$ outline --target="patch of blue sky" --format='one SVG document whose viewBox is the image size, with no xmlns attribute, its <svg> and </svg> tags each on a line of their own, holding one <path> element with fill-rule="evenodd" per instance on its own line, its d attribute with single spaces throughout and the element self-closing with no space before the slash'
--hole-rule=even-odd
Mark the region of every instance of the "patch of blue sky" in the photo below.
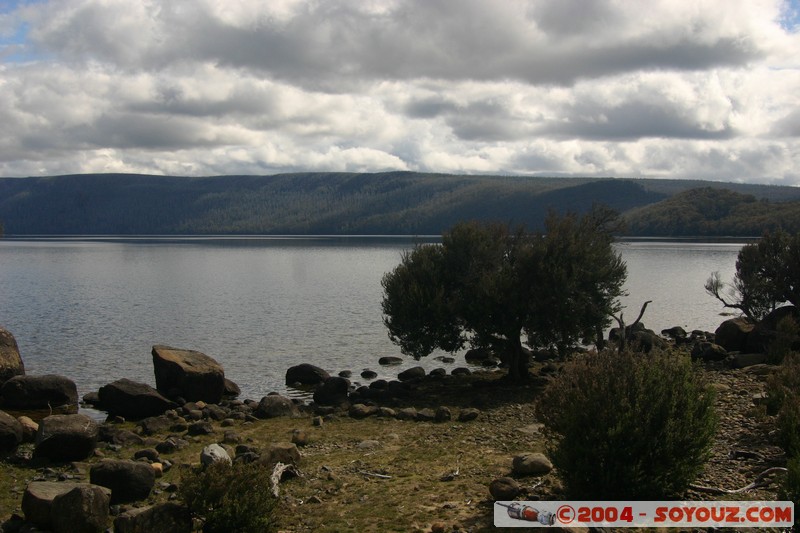
<svg viewBox="0 0 800 533">
<path fill-rule="evenodd" d="M 785 0 L 781 10 L 781 16 L 779 20 L 780 25 L 787 31 L 794 33 L 800 31 L 800 0 Z"/>
</svg>

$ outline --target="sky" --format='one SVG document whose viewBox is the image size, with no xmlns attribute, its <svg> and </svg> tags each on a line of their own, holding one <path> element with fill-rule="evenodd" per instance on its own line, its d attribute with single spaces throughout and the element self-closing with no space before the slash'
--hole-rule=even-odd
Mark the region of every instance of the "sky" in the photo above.
<svg viewBox="0 0 800 533">
<path fill-rule="evenodd" d="M 674 178 L 800 185 L 800 0 L 0 0 L 0 176 L 33 176 L 75 173 L 122 172 L 195 176 L 317 171 L 373 172 L 399 170 L 446 173 Z"/>
</svg>

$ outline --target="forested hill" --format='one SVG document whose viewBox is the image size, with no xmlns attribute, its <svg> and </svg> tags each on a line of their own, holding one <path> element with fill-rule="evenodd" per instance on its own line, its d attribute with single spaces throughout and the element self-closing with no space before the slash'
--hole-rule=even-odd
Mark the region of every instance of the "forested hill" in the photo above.
<svg viewBox="0 0 800 533">
<path fill-rule="evenodd" d="M 702 186 L 736 190 L 762 199 L 800 199 L 800 190 L 792 188 L 673 180 L 625 180 L 621 179 L 470 176 L 392 172 L 371 174 L 345 173 L 303 173 L 268 176 L 222 176 L 197 178 L 120 174 L 102 174 L 0 179 L 0 219 L 7 235 L 135 234 L 439 234 L 459 220 L 480 219 L 527 225 L 531 229 L 539 228 L 548 210 L 585 212 L 594 203 L 602 203 L 623 212 L 654 204 L 690 188 Z"/>
<path fill-rule="evenodd" d="M 763 198 L 759 199 L 750 194 L 743 194 L 728 190 L 705 187 L 682 192 L 659 203 L 630 211 L 626 215 L 628 234 L 636 236 L 666 236 L 670 237 L 691 236 L 760 236 L 766 230 L 781 228 L 792 233 L 800 231 L 800 200 L 777 202 Z"/>
</svg>

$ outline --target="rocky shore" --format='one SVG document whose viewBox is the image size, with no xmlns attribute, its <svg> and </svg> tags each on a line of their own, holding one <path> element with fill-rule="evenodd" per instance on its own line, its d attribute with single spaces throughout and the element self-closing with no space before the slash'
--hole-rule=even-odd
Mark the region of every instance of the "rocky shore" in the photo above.
<svg viewBox="0 0 800 533">
<path fill-rule="evenodd" d="M 27 376 L 12 334 L 0 328 L 0 451 L 7 458 L 0 463 L 0 531 L 178 531 L 191 531 L 200 526 L 176 495 L 182 472 L 195 465 L 219 461 L 291 465 L 295 476 L 276 485 L 280 497 L 278 520 L 281 531 L 481 531 L 492 526 L 492 502 L 496 499 L 562 499 L 561 484 L 546 455 L 552 436 L 534 417 L 535 396 L 561 370 L 561 363 L 546 354 L 531 354 L 531 379 L 519 386 L 505 383 L 502 372 L 471 372 L 463 367 L 426 373 L 422 368 L 406 370 L 391 382 L 362 374 L 365 386 L 353 387 L 346 372 L 335 375 L 307 363 L 287 369 L 286 384 L 314 389 L 312 403 L 270 393 L 259 400 L 238 399 L 237 386 L 224 378 L 224 370 L 213 358 L 195 351 L 157 345 L 152 350 L 156 388 L 122 378 L 84 397 L 85 402 L 109 413 L 102 424 L 77 412 L 78 401 L 73 382 L 62 376 Z M 673 329 L 657 334 L 637 325 L 624 333 L 641 347 L 664 345 L 686 350 L 703 363 L 699 368 L 716 389 L 720 425 L 710 462 L 685 499 L 717 499 L 721 496 L 704 488 L 735 489 L 747 485 L 764 469 L 785 464 L 782 450 L 775 444 L 774 421 L 762 404 L 767 376 L 774 370 L 763 351 L 747 353 L 765 333 L 732 319 L 714 333 Z M 776 499 L 780 478 L 772 478 L 755 490 L 737 495 L 738 499 Z M 499 362 L 486 353 L 469 353 L 471 363 L 495 367 Z"/>
</svg>

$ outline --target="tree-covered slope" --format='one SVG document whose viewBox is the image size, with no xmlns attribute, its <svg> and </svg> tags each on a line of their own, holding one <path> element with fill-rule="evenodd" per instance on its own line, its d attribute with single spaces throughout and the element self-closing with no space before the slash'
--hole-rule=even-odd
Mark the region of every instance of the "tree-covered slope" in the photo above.
<svg viewBox="0 0 800 533">
<path fill-rule="evenodd" d="M 800 231 L 800 201 L 777 202 L 724 189 L 704 187 L 681 192 L 656 204 L 639 208 L 626 214 L 626 219 L 629 235 L 640 236 L 759 236 L 766 230 L 782 228 L 790 232 Z"/>
<path fill-rule="evenodd" d="M 196 178 L 165 176 L 106 174 L 0 179 L 0 219 L 7 235 L 122 234 L 438 234 L 462 220 L 477 219 L 527 225 L 531 229 L 539 228 L 548 210 L 583 212 L 600 202 L 623 212 L 654 204 L 698 182 L 580 178 L 554 178 L 507 176 L 473 176 L 395 172 L 371 174 L 347 173 L 302 173 L 267 176 L 221 176 Z M 730 185 L 761 197 L 800 198 L 800 191 L 789 187 Z"/>
</svg>

